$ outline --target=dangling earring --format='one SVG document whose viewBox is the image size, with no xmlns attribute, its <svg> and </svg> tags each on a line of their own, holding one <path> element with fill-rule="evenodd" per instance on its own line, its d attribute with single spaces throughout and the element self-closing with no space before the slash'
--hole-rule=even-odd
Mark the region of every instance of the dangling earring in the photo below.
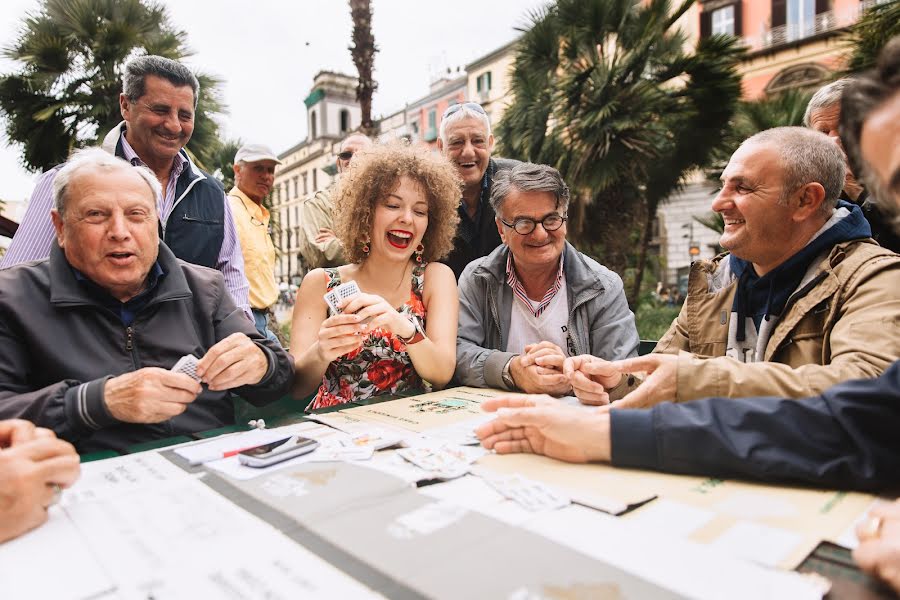
<svg viewBox="0 0 900 600">
<path fill-rule="evenodd" d="M 423 261 L 424 246 L 421 242 L 416 248 L 414 252 L 415 260 L 420 265 Z"/>
<path fill-rule="evenodd" d="M 368 256 L 370 252 L 370 248 L 369 243 L 370 242 L 368 234 L 365 234 L 363 241 L 362 249 L 362 253 L 367 257 Z"/>
</svg>

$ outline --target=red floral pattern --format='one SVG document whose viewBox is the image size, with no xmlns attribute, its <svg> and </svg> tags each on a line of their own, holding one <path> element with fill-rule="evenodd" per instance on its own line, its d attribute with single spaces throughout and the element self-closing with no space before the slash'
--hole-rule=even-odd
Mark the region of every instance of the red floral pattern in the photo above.
<svg viewBox="0 0 900 600">
<path fill-rule="evenodd" d="M 317 394 L 309 406 L 310 410 L 343 404 L 355 399 L 363 399 L 384 394 L 393 394 L 408 391 L 430 391 L 430 386 L 421 380 L 414 368 L 403 341 L 384 329 L 379 328 L 371 331 L 360 348 L 333 361 L 327 369 Z M 409 300 L 398 311 L 419 322 L 424 331 L 426 314 L 422 298 L 424 283 L 424 273 L 426 265 L 422 264 L 413 269 L 412 282 Z M 341 284 L 338 269 L 325 269 L 328 291 Z"/>
</svg>

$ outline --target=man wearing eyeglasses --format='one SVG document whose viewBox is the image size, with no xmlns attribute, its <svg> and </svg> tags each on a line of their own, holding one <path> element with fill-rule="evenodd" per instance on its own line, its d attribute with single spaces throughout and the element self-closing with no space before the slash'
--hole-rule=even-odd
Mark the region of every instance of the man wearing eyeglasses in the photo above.
<svg viewBox="0 0 900 600">
<path fill-rule="evenodd" d="M 267 321 L 271 306 L 278 300 L 279 291 L 274 276 L 276 253 L 269 229 L 270 213 L 262 203 L 271 190 L 274 183 L 275 166 L 282 163 L 268 146 L 260 144 L 245 144 L 236 153 L 234 164 L 235 185 L 228 195 L 244 259 L 245 273 L 250 284 L 249 299 L 256 329 L 265 337 L 277 342 L 277 337 L 267 328 Z"/>
<path fill-rule="evenodd" d="M 300 252 L 310 269 L 319 268 L 335 267 L 345 264 L 343 249 L 333 230 L 333 220 L 334 202 L 332 197 L 333 186 L 316 192 L 301 203 L 300 223 L 302 230 L 299 242 Z M 340 146 L 336 162 L 338 173 L 343 174 L 349 169 L 351 160 L 356 153 L 373 145 L 372 140 L 363 134 L 355 133 L 344 139 Z"/>
<path fill-rule="evenodd" d="M 487 256 L 469 263 L 459 280 L 460 307 L 455 378 L 460 384 L 562 396 L 571 393 L 572 387 L 562 369 L 565 358 L 589 353 L 611 361 L 636 355 L 639 341 L 633 315 L 629 310 L 620 277 L 580 252 L 566 241 L 566 215 L 570 192 L 558 172 L 550 166 L 522 163 L 495 176 L 490 201 L 496 215 L 495 225 L 503 244 Z M 609 393 L 624 395 L 636 382 L 626 380 Z"/>
<path fill-rule="evenodd" d="M 458 279 L 466 265 L 478 258 L 488 255 L 502 243 L 494 222 L 494 212 L 489 202 L 493 179 L 500 172 L 517 165 L 519 161 L 491 157 L 494 141 L 488 116 L 479 104 L 472 102 L 450 105 L 444 112 L 440 125 L 438 147 L 451 161 L 457 169 L 464 185 L 459 211 L 460 220 L 453 249 L 447 258 L 443 260 L 451 268 Z"/>
</svg>

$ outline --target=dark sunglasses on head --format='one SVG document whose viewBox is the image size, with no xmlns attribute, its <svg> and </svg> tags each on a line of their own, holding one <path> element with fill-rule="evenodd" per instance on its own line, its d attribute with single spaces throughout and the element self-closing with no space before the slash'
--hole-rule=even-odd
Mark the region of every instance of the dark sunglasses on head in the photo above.
<svg viewBox="0 0 900 600">
<path fill-rule="evenodd" d="M 342 152 L 341 152 L 337 155 L 339 159 L 346 161 L 348 161 L 353 157 L 354 153 L 353 151 L 344 151 Z"/>
<path fill-rule="evenodd" d="M 463 107 L 465 107 L 481 114 L 486 115 L 486 113 L 482 106 L 477 103 L 473 102 L 465 102 L 451 105 L 447 107 L 444 112 L 442 118 L 445 118 L 459 111 Z"/>
</svg>

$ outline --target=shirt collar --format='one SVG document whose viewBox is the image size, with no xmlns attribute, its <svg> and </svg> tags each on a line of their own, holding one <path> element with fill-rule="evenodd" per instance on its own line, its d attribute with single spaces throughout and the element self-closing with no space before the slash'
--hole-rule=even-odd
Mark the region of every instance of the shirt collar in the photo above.
<svg viewBox="0 0 900 600">
<path fill-rule="evenodd" d="M 228 196 L 232 196 L 238 198 L 251 216 L 255 216 L 265 223 L 269 218 L 270 213 L 267 208 L 260 203 L 259 205 L 254 201 L 235 185 L 228 193 Z"/>
<path fill-rule="evenodd" d="M 148 166 L 137 154 L 126 138 L 125 134 L 126 130 L 124 124 L 121 130 L 120 138 L 124 158 L 130 162 L 134 166 Z M 188 162 L 186 157 L 179 151 L 173 160 L 173 168 L 169 179 L 177 179 L 183 172 Z"/>
<path fill-rule="evenodd" d="M 510 250 L 507 255 L 506 270 L 507 279 L 506 282 L 512 290 L 515 296 L 519 298 L 528 309 L 535 317 L 539 317 L 549 305 L 561 287 L 564 276 L 564 252 L 560 256 L 559 266 L 555 281 L 545 293 L 537 308 L 534 308 L 532 302 L 528 297 L 521 282 L 517 276 L 514 265 L 512 252 Z"/>
</svg>

